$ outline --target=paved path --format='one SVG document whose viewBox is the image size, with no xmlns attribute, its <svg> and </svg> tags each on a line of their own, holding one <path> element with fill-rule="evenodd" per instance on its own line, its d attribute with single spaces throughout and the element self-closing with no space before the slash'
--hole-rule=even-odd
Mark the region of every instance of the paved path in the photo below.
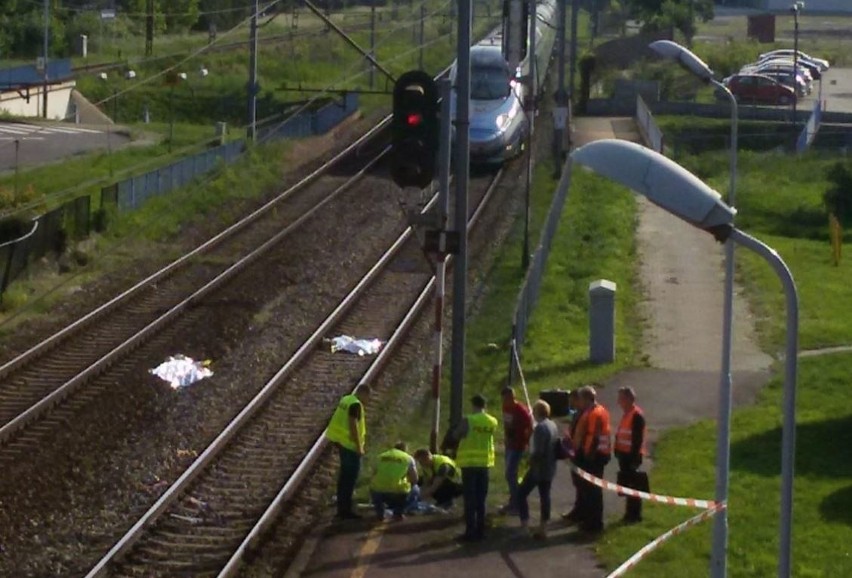
<svg viewBox="0 0 852 578">
<path fill-rule="evenodd" d="M 647 323 L 645 350 L 654 368 L 622 372 L 606 382 L 600 397 L 609 408 L 615 408 L 615 395 L 619 385 L 635 386 L 649 420 L 649 434 L 652 441 L 665 429 L 716 415 L 722 303 L 722 251 L 709 236 L 684 224 L 655 207 L 640 201 L 639 245 L 641 257 L 641 277 L 647 296 L 642 306 Z M 475 576 L 493 578 L 571 576 L 577 578 L 604 576 L 590 547 L 574 529 L 556 528 L 544 545 L 519 534 L 516 519 L 499 520 L 487 543 L 462 548 L 451 540 L 462 527 L 443 518 L 422 518 L 372 529 L 361 523 L 339 526 L 311 541 L 302 558 L 289 574 L 327 578 L 382 578 L 444 576 Z M 739 402 L 750 402 L 767 377 L 770 359 L 755 346 L 749 313 L 739 298 L 736 316 L 735 398 Z M 574 141 L 578 146 L 592 140 L 614 137 L 639 140 L 632 119 L 581 118 L 576 121 Z M 554 513 L 568 510 L 574 497 L 564 463 L 554 486 Z M 613 494 L 606 494 L 607 517 L 619 516 L 624 505 Z M 616 468 L 609 466 L 606 477 L 614 480 Z"/>
<path fill-rule="evenodd" d="M 0 122 L 0 172 L 14 170 L 16 162 L 22 167 L 44 164 L 98 149 L 118 148 L 131 141 L 126 131 L 92 126 L 83 126 L 67 123 L 34 123 Z M 19 143 L 18 153 L 16 161 L 15 140 Z"/>
</svg>

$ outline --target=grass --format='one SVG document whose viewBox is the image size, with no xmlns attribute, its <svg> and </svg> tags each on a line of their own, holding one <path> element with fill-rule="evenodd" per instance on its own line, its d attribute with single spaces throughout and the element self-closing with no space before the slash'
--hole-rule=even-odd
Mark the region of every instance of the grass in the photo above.
<svg viewBox="0 0 852 578">
<path fill-rule="evenodd" d="M 163 196 L 153 198 L 136 211 L 110 215 L 110 225 L 107 232 L 86 242 L 83 247 L 89 256 L 89 264 L 64 277 L 44 270 L 27 271 L 24 276 L 12 284 L 4 296 L 0 318 L 0 333 L 8 331 L 26 318 L 49 312 L 53 306 L 91 280 L 123 268 L 136 259 L 154 254 L 165 257 L 178 255 L 179 247 L 173 241 L 183 228 L 199 222 L 226 224 L 235 218 L 236 201 L 256 197 L 274 190 L 280 182 L 282 166 L 286 163 L 289 145 L 286 141 L 255 146 L 234 164 L 224 168 L 214 176 L 201 180 Z"/>
<path fill-rule="evenodd" d="M 603 377 L 636 363 L 639 333 L 635 306 L 637 298 L 635 248 L 633 234 L 636 216 L 633 196 L 630 192 L 590 173 L 579 171 L 575 173 L 543 282 L 542 294 L 532 319 L 523 356 L 524 367 L 532 399 L 543 389 L 570 388 Z M 466 383 L 465 400 L 476 392 L 483 392 L 490 401 L 492 414 L 499 415 L 499 391 L 506 382 L 509 359 L 508 343 L 515 303 L 522 278 L 520 263 L 523 223 L 519 218 L 483 282 L 485 291 L 467 326 Z M 593 366 L 587 362 L 588 346 L 587 293 L 589 281 L 605 277 L 618 283 L 617 309 L 618 359 L 613 365 Z M 413 445 L 426 445 L 432 408 L 425 387 L 423 394 L 408 402 L 416 408 L 394 422 L 383 421 L 384 443 L 403 438 Z M 537 166 L 532 194 L 531 236 L 535 245 L 556 185 L 552 177 L 552 165 L 543 161 Z M 498 451 L 498 464 L 492 471 L 492 489 L 489 500 L 495 503 L 505 500 L 501 458 Z M 449 377 L 445 377 L 441 416 L 448 416 Z"/>
<path fill-rule="evenodd" d="M 852 468 L 847 460 L 838 461 L 834 449 L 852 443 L 852 400 L 847 394 L 849 373 L 852 368 L 852 355 L 839 355 L 802 361 L 800 365 L 798 408 L 799 412 L 794 517 L 793 575 L 805 577 L 849 576 L 852 572 Z M 730 577 L 773 576 L 777 562 L 781 420 L 781 385 L 777 379 L 764 390 L 756 406 L 736 411 L 732 425 L 732 465 L 729 524 L 730 528 L 729 573 Z M 652 483 L 655 491 L 684 496 L 711 497 L 714 489 L 715 423 L 706 421 L 665 435 L 654 450 L 656 463 Z M 705 523 L 679 536 L 631 570 L 631 577 L 675 578 L 707 575 L 712 523 Z M 613 526 L 598 546 L 598 552 L 609 569 L 613 568 L 649 541 L 692 515 L 691 510 L 648 504 L 645 516 L 646 522 L 637 526 Z"/>
<path fill-rule="evenodd" d="M 0 178 L 0 209 L 6 210 L 30 201 L 67 192 L 76 196 L 99 193 L 101 186 L 118 179 L 152 170 L 171 161 L 199 150 L 215 136 L 215 127 L 183 124 L 176 124 L 174 140 L 171 153 L 167 143 L 168 125 L 162 123 L 131 127 L 130 131 L 135 139 L 143 139 L 150 144 L 141 144 L 142 141 L 111 151 L 103 149 L 73 157 L 63 161 L 21 170 L 19 177 L 19 196 L 14 196 L 15 178 L 14 173 L 7 173 Z"/>
<path fill-rule="evenodd" d="M 804 349 L 852 344 L 848 259 L 837 268 L 831 263 L 826 214 L 821 199 L 828 184 L 824 176 L 827 168 L 842 157 L 816 151 L 803 156 L 762 153 L 741 150 L 737 191 L 738 225 L 774 247 L 787 262 L 797 281 L 800 299 L 800 347 Z M 852 423 L 852 401 L 847 394 L 852 355 L 844 354 L 801 360 L 798 383 L 798 432 L 793 575 L 811 577 L 852 575 L 852 471 L 846 463 L 838 463 L 833 448 L 848 445 Z M 777 377 L 761 394 L 756 405 L 735 411 L 732 428 L 732 467 L 729 522 L 730 526 L 729 572 L 731 576 L 769 576 L 775 573 L 780 492 L 781 384 Z M 687 428 L 667 432 L 654 450 L 653 488 L 659 493 L 710 498 L 714 493 L 715 422 L 706 420 Z M 779 351 L 784 337 L 784 301 L 776 275 L 752 253 L 738 251 L 739 275 L 758 320 L 758 332 L 765 349 Z M 692 529 L 639 564 L 630 576 L 659 578 L 707 575 L 711 540 L 711 522 Z M 630 527 L 612 526 L 596 548 L 608 568 L 613 568 L 658 535 L 693 515 L 687 510 L 649 504 L 644 525 Z M 708 151 L 696 156 L 685 155 L 678 160 L 719 191 L 727 190 L 727 152 Z"/>
</svg>

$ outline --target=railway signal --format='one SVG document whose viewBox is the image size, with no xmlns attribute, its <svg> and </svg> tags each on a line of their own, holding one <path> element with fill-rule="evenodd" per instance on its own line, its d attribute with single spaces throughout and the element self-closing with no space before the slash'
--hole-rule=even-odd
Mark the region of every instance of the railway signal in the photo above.
<svg viewBox="0 0 852 578">
<path fill-rule="evenodd" d="M 434 178 L 437 166 L 437 156 L 439 145 L 439 98 L 436 84 L 428 73 L 418 70 L 412 70 L 401 75 L 395 84 L 393 94 L 391 173 L 394 182 L 401 187 L 413 187 L 426 188 Z"/>
</svg>

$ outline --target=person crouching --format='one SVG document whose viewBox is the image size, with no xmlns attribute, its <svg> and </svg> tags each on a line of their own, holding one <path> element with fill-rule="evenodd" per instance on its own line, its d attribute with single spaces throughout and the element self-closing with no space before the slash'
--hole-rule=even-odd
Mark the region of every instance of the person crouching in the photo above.
<svg viewBox="0 0 852 578">
<path fill-rule="evenodd" d="M 417 472 L 414 458 L 406 452 L 408 446 L 403 442 L 398 442 L 393 449 L 388 450 L 379 455 L 376 470 L 370 486 L 372 502 L 379 521 L 385 520 L 385 507 L 392 509 L 394 520 L 402 520 L 407 508 L 418 501 L 419 493 L 417 485 Z"/>
</svg>

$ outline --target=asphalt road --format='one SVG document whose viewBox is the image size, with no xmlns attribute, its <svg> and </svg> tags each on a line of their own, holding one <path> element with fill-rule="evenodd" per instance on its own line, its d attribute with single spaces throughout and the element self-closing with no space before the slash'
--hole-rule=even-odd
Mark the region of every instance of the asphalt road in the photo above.
<svg viewBox="0 0 852 578">
<path fill-rule="evenodd" d="M 34 124 L 11 122 L 0 122 L 0 172 L 14 170 L 17 161 L 19 167 L 26 167 L 53 162 L 72 156 L 100 149 L 116 148 L 130 142 L 130 138 L 123 131 L 107 130 L 101 127 L 83 127 L 78 125 L 59 123 Z M 18 149 L 16 155 L 16 140 Z"/>
</svg>

